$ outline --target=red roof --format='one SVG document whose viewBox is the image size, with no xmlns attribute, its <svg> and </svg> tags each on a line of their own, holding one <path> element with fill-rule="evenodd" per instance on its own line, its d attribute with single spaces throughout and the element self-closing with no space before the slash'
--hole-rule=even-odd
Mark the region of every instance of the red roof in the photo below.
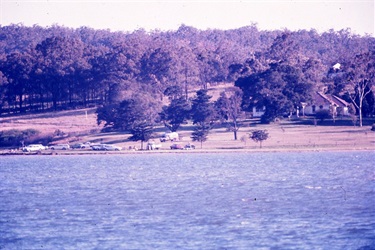
<svg viewBox="0 0 375 250">
<path fill-rule="evenodd" d="M 349 103 L 348 103 L 342 99 L 334 95 L 330 94 L 325 94 L 322 92 L 316 92 L 314 96 L 313 97 L 313 104 L 316 105 L 323 105 L 327 104 L 332 105 L 339 107 L 345 107 L 349 106 Z"/>
</svg>

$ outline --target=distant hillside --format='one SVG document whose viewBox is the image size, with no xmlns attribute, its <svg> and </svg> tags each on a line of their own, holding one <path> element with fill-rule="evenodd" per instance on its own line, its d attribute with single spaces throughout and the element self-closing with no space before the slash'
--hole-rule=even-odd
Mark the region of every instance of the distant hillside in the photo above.
<svg viewBox="0 0 375 250">
<path fill-rule="evenodd" d="M 295 67 L 311 69 L 308 76 L 313 83 L 319 84 L 324 80 L 330 67 L 338 62 L 348 61 L 360 52 L 369 50 L 374 45 L 374 38 L 357 36 L 348 30 L 331 31 L 320 34 L 313 30 L 303 30 L 292 32 L 286 30 L 264 31 L 260 30 L 254 25 L 232 30 L 199 30 L 183 24 L 177 31 L 149 32 L 140 29 L 131 33 L 96 30 L 85 27 L 74 29 L 57 26 L 46 28 L 38 26 L 28 27 L 20 25 L 0 26 L 0 114 L 46 110 L 59 110 L 108 104 L 116 102 L 134 93 L 142 93 L 153 98 L 160 98 L 168 87 L 179 86 L 185 91 L 212 86 L 225 82 L 233 82 L 243 75 L 248 75 L 263 69 L 283 55 L 285 60 L 296 63 Z"/>
</svg>

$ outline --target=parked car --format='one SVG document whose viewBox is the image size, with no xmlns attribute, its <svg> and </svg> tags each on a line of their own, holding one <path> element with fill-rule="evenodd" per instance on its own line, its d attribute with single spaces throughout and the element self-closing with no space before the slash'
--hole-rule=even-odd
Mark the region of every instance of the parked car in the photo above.
<svg viewBox="0 0 375 250">
<path fill-rule="evenodd" d="M 188 143 L 190 144 L 185 145 L 184 149 L 186 150 L 190 150 L 195 149 L 195 145 Z"/>
<path fill-rule="evenodd" d="M 180 149 L 181 150 L 185 148 L 180 144 L 172 144 L 170 147 L 170 149 Z"/>
<path fill-rule="evenodd" d="M 65 150 L 70 149 L 70 148 L 69 144 L 56 144 L 58 145 L 53 145 L 49 147 L 50 149 L 55 150 Z"/>
<path fill-rule="evenodd" d="M 23 147 L 22 150 L 24 152 L 32 152 L 44 150 L 48 148 L 49 147 L 44 146 L 41 144 L 30 144 L 30 145 Z"/>
<path fill-rule="evenodd" d="M 106 144 L 102 144 L 101 146 L 101 150 L 110 151 L 118 151 L 122 150 L 122 148 L 118 146 Z"/>
<path fill-rule="evenodd" d="M 161 142 L 164 142 L 169 140 L 171 141 L 175 141 L 179 140 L 179 134 L 176 132 L 171 132 L 169 133 L 165 133 L 160 139 Z"/>
<path fill-rule="evenodd" d="M 81 149 L 90 148 L 90 143 L 88 142 L 86 143 L 78 143 L 70 145 L 71 148 L 74 149 Z"/>
<path fill-rule="evenodd" d="M 118 151 L 122 150 L 122 148 L 118 146 L 106 144 L 92 144 L 91 147 L 93 150 L 113 151 Z"/>
<path fill-rule="evenodd" d="M 160 144 L 158 144 L 153 141 L 151 143 L 150 141 L 147 145 L 147 150 L 157 150 L 161 149 L 162 145 Z"/>
<path fill-rule="evenodd" d="M 103 150 L 103 144 L 92 144 L 90 145 L 91 149 L 96 150 Z"/>
<path fill-rule="evenodd" d="M 84 148 L 83 145 L 84 147 L 83 143 L 78 143 L 70 145 L 70 148 L 75 149 L 80 149 Z"/>
</svg>

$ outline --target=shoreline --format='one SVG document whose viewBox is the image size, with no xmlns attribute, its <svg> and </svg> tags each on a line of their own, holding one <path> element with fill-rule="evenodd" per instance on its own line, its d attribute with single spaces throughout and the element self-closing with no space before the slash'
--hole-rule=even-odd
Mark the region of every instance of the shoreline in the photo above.
<svg viewBox="0 0 375 250">
<path fill-rule="evenodd" d="M 154 154 L 195 154 L 199 153 L 204 154 L 212 153 L 216 154 L 225 153 L 277 153 L 320 152 L 343 152 L 364 151 L 375 152 L 375 148 L 363 147 L 356 147 L 352 148 L 346 147 L 327 147 L 321 146 L 319 147 L 290 147 L 280 148 L 266 147 L 260 148 L 216 149 L 208 148 L 189 150 L 172 150 L 168 149 L 156 150 L 133 150 L 111 151 L 78 150 L 55 150 L 57 151 L 48 150 L 36 152 L 26 152 L 18 151 L 0 150 L 0 157 L 13 156 L 29 156 L 33 155 L 46 156 L 61 155 L 65 156 L 72 155 L 105 155 L 109 156 L 114 155 L 132 155 L 136 154 L 140 155 L 145 154 L 149 155 Z"/>
</svg>

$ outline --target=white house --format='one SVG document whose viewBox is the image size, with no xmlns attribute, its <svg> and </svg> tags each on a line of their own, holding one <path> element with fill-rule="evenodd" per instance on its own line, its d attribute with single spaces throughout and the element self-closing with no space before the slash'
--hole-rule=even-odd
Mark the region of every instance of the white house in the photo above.
<svg viewBox="0 0 375 250">
<path fill-rule="evenodd" d="M 325 94 L 322 92 L 316 92 L 313 96 L 313 100 L 311 104 L 306 105 L 302 112 L 306 115 L 315 115 L 317 111 L 322 110 L 327 110 L 332 112 L 337 116 L 348 116 L 349 114 L 349 103 L 348 103 L 342 99 L 334 95 L 330 94 Z"/>
<path fill-rule="evenodd" d="M 309 104 L 305 103 L 301 103 L 302 108 L 297 108 L 297 116 L 304 115 L 315 115 L 317 111 L 322 110 L 327 110 L 331 112 L 336 116 L 349 116 L 349 103 L 342 99 L 334 95 L 330 94 L 325 94 L 322 92 L 315 92 L 312 97 L 313 101 Z M 265 112 L 266 107 L 257 107 L 253 106 L 252 111 L 252 117 L 257 118 L 261 117 Z"/>
<path fill-rule="evenodd" d="M 252 111 L 252 117 L 256 118 L 260 118 L 265 112 L 266 107 L 264 106 L 261 107 L 261 108 L 253 106 Z"/>
</svg>

